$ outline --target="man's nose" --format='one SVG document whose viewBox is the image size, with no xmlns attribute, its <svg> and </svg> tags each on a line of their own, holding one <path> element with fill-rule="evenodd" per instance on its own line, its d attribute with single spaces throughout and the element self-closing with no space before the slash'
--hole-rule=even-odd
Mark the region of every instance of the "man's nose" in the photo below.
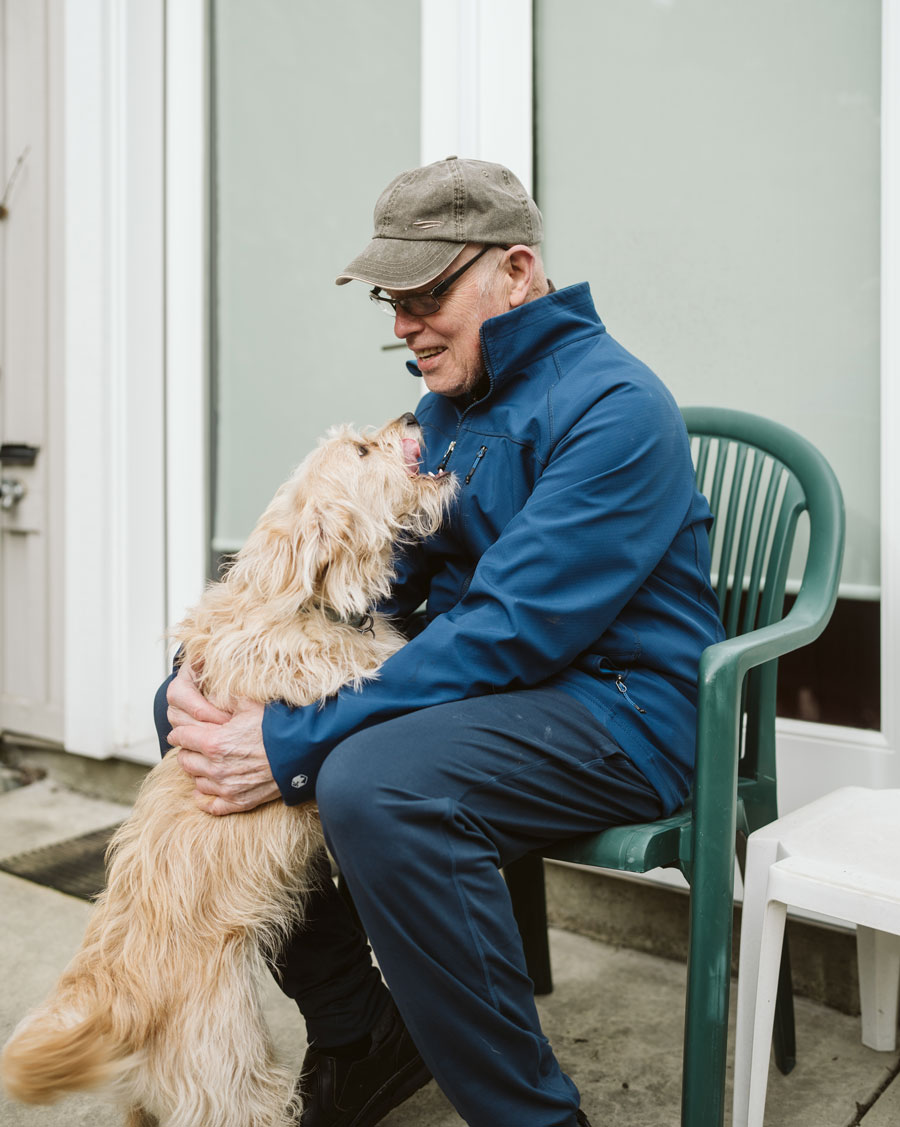
<svg viewBox="0 0 900 1127">
<path fill-rule="evenodd" d="M 395 315 L 394 330 L 395 336 L 402 339 L 424 326 L 422 319 L 416 317 L 397 306 L 395 310 Z"/>
</svg>

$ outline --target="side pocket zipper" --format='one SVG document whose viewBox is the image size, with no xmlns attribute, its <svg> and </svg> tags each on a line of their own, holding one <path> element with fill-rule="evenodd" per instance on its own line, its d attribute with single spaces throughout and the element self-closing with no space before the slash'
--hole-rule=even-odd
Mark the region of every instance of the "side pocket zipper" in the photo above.
<svg viewBox="0 0 900 1127">
<path fill-rule="evenodd" d="M 646 710 L 640 707 L 629 694 L 628 687 L 620 673 L 616 678 L 615 684 L 618 690 L 632 706 L 641 714 L 646 714 Z"/>
</svg>

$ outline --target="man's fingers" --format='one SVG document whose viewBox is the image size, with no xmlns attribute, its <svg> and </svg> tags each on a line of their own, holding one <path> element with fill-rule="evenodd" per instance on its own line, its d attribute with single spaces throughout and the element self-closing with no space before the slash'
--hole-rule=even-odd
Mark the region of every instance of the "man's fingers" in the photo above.
<svg viewBox="0 0 900 1127">
<path fill-rule="evenodd" d="M 177 675 L 170 683 L 167 690 L 168 718 L 173 727 L 185 722 L 185 719 L 206 723 L 223 724 L 231 718 L 231 714 L 215 707 L 197 689 L 190 671 L 183 665 Z"/>
<path fill-rule="evenodd" d="M 245 796 L 239 802 L 218 794 L 208 793 L 199 789 L 202 780 L 197 780 L 198 785 L 194 792 L 194 800 L 196 805 L 206 813 L 217 816 L 245 813 L 269 801 L 274 801 L 272 797 L 249 798 Z"/>
<path fill-rule="evenodd" d="M 187 712 L 170 704 L 167 711 L 167 718 L 172 729 L 182 726 L 194 723 L 195 718 Z"/>
<path fill-rule="evenodd" d="M 210 703 L 195 690 L 183 693 L 172 688 L 177 682 L 173 681 L 167 694 L 168 705 L 167 716 L 169 723 L 175 726 L 180 723 L 193 721 L 203 723 L 223 724 L 231 720 L 231 714 L 217 708 Z"/>
<path fill-rule="evenodd" d="M 189 752 L 195 752 L 203 756 L 214 759 L 222 753 L 219 745 L 221 733 L 221 725 L 213 724 L 189 723 L 174 727 L 167 737 L 168 742 L 173 746 L 177 746 Z"/>
<path fill-rule="evenodd" d="M 195 804 L 205 813 L 216 816 L 221 816 L 239 812 L 237 808 L 220 797 L 208 795 L 195 791 L 194 796 Z"/>
</svg>

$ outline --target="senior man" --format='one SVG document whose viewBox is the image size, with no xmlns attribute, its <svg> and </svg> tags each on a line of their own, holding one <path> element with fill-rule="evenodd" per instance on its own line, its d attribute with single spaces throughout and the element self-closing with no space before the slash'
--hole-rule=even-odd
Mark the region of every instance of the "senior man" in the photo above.
<svg viewBox="0 0 900 1127">
<path fill-rule="evenodd" d="M 267 800 L 318 801 L 326 839 L 350 888 L 365 936 L 328 880 L 312 900 L 307 926 L 285 946 L 279 978 L 306 1018 L 309 1046 L 301 1082 L 307 1102 L 301 1127 L 369 1127 L 433 1076 L 471 1127 L 572 1127 L 587 1123 L 574 1082 L 562 1072 L 540 1026 L 501 866 L 568 835 L 665 815 L 685 801 L 692 777 L 698 657 L 722 633 L 709 580 L 709 508 L 695 486 L 688 439 L 677 405 L 657 377 L 609 336 L 595 311 L 587 283 L 555 291 L 541 264 L 541 213 L 514 175 L 500 165 L 453 157 L 397 176 L 376 203 L 374 238 L 336 282 L 362 281 L 414 356 L 408 366 L 429 388 L 417 411 L 426 439 L 423 471 L 452 470 L 461 481 L 458 501 L 441 533 L 402 554 L 388 611 L 405 621 L 425 602 L 424 625 L 361 691 L 345 690 L 319 708 L 243 705 L 226 715 L 203 701 L 183 667 L 168 687 L 169 742 L 182 746 L 181 765 L 195 778 L 198 801 L 213 814 L 237 814 Z M 372 967 L 366 935 L 388 985 Z"/>
</svg>

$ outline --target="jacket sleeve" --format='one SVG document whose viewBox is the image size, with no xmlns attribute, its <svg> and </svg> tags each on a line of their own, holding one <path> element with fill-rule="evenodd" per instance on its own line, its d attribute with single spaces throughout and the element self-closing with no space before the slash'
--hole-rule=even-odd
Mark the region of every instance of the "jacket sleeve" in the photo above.
<svg viewBox="0 0 900 1127">
<path fill-rule="evenodd" d="M 395 577 L 392 583 L 390 597 L 375 608 L 381 613 L 401 621 L 405 619 L 417 609 L 427 598 L 430 579 L 421 545 L 413 545 L 404 549 L 395 564 Z"/>
<path fill-rule="evenodd" d="M 278 701 L 266 707 L 263 725 L 264 743 L 275 778 L 288 804 L 310 799 L 324 757 L 339 741 L 366 727 L 418 709 L 480 695 L 536 685 L 568 665 L 601 636 L 660 561 L 690 509 L 694 489 L 688 445 L 680 415 L 665 391 L 630 385 L 595 402 L 557 443 L 527 502 L 481 558 L 465 596 L 383 665 L 377 679 L 356 690 L 344 690 L 323 704 L 294 709 Z"/>
</svg>

